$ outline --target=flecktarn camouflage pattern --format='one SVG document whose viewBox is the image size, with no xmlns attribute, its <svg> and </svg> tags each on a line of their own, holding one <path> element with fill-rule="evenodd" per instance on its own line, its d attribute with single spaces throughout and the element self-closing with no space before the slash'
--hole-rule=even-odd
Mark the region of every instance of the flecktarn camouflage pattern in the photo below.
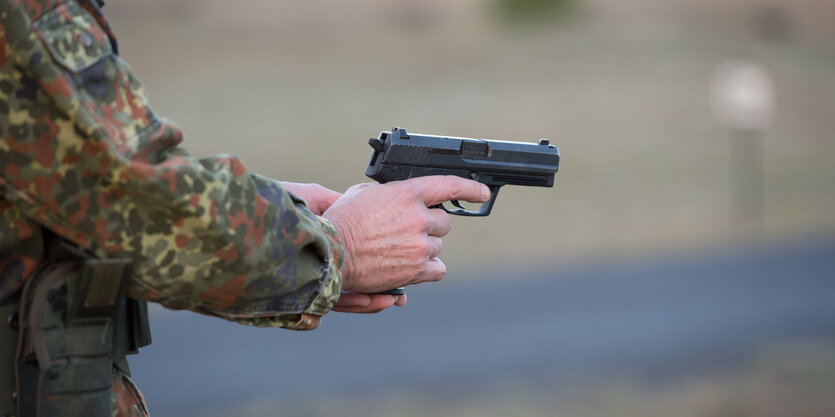
<svg viewBox="0 0 835 417">
<path fill-rule="evenodd" d="M 277 181 L 249 173 L 236 157 L 225 155 L 198 160 L 180 147 L 182 131 L 152 111 L 144 88 L 118 54 L 115 38 L 97 5 L 90 1 L 30 0 L 0 0 L 0 231 L 0 307 L 18 302 L 22 285 L 44 259 L 44 227 L 103 258 L 131 258 L 135 261 L 125 295 L 136 299 L 154 301 L 175 309 L 187 309 L 251 325 L 313 329 L 339 296 L 342 250 L 332 224 L 308 211 L 303 201 L 283 189 Z"/>
</svg>

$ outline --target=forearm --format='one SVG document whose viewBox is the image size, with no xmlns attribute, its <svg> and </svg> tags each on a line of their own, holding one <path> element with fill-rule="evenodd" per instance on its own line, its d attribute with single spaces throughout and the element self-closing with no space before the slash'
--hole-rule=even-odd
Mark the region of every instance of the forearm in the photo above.
<svg viewBox="0 0 835 417">
<path fill-rule="evenodd" d="M 235 157 L 222 157 L 198 161 L 177 150 L 168 153 L 166 161 L 155 164 L 101 154 L 99 161 L 77 162 L 71 167 L 62 167 L 66 178 L 74 178 L 73 185 L 64 180 L 51 184 L 52 194 L 43 193 L 44 184 L 60 166 L 40 172 L 31 163 L 21 176 L 5 175 L 7 197 L 21 207 L 30 217 L 101 256 L 134 258 L 134 278 L 127 291 L 132 297 L 157 301 L 171 308 L 185 308 L 251 324 L 288 326 L 288 321 L 299 319 L 302 312 L 319 316 L 327 312 L 340 289 L 339 263 L 342 253 L 332 227 L 326 220 L 317 217 L 275 183 L 249 174 Z M 98 165 L 106 160 L 110 168 L 104 176 L 90 173 L 90 166 Z M 78 155 L 71 152 L 66 155 L 56 155 L 56 159 L 73 159 Z M 69 194 L 69 186 L 77 187 Z"/>
<path fill-rule="evenodd" d="M 330 224 L 311 213 L 304 204 L 282 189 L 277 182 L 250 174 L 236 157 L 222 156 L 199 161 L 180 147 L 181 131 L 152 112 L 144 88 L 111 49 L 101 27 L 82 10 L 69 4 L 64 9 L 27 17 L 21 9 L 6 9 L 0 19 L 7 29 L 0 45 L 7 53 L 0 65 L 0 79 L 16 88 L 4 98 L 12 117 L 0 156 L 1 194 L 32 220 L 102 257 L 129 257 L 134 260 L 133 279 L 127 291 L 130 296 L 159 302 L 171 308 L 185 308 L 249 324 L 310 328 L 339 295 L 342 249 Z M 92 39 L 92 46 L 65 54 L 63 39 Z M 31 36 L 36 25 L 43 36 Z"/>
</svg>

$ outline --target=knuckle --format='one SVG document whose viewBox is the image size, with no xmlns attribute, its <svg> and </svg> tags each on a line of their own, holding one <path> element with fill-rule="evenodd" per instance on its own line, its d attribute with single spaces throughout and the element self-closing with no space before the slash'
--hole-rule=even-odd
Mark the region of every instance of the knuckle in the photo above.
<svg viewBox="0 0 835 417">
<path fill-rule="evenodd" d="M 404 181 L 401 183 L 403 188 L 405 188 L 405 193 L 410 197 L 416 197 L 421 195 L 421 188 L 416 181 Z"/>
<path fill-rule="evenodd" d="M 437 274 L 429 268 L 428 262 L 425 262 L 421 267 L 421 276 L 422 281 L 427 282 L 437 281 Z"/>
<path fill-rule="evenodd" d="M 434 250 L 433 245 L 425 239 L 416 247 L 414 254 L 421 262 L 425 262 L 427 259 L 431 259 L 426 255 L 431 255 Z"/>
<path fill-rule="evenodd" d="M 460 195 L 462 188 L 462 183 L 458 177 L 449 177 L 447 188 L 448 195 L 452 197 Z"/>
<path fill-rule="evenodd" d="M 445 233 L 444 234 L 448 233 L 452 228 L 452 222 L 450 216 L 450 215 L 445 212 L 442 212 L 441 223 L 443 227 L 443 229 Z"/>
<path fill-rule="evenodd" d="M 421 215 L 410 216 L 407 220 L 407 226 L 410 230 L 415 231 L 420 233 L 424 231 L 428 228 L 429 222 L 428 217 Z"/>
<path fill-rule="evenodd" d="M 437 237 L 433 237 L 429 236 L 431 237 L 427 237 L 425 244 L 426 249 L 426 253 L 429 255 L 428 259 L 432 260 L 430 259 L 437 257 L 440 253 L 442 249 L 443 244 L 441 239 Z"/>
<path fill-rule="evenodd" d="M 428 245 L 420 240 L 417 240 L 408 244 L 403 248 L 403 252 L 409 264 L 415 267 L 418 272 L 424 272 L 419 268 L 423 267 L 422 263 L 425 259 L 425 255 L 428 250 Z"/>
<path fill-rule="evenodd" d="M 427 210 L 426 209 L 423 213 L 423 221 L 422 221 L 427 230 L 431 229 L 438 224 L 438 221 L 436 217 L 431 211 Z"/>
</svg>

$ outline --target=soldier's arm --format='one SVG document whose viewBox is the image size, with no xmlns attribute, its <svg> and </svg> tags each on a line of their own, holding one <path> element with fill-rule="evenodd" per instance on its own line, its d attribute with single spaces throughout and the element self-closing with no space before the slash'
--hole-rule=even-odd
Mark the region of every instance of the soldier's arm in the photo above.
<svg viewBox="0 0 835 417">
<path fill-rule="evenodd" d="M 21 208 L 31 219 L 102 257 L 133 257 L 133 278 L 127 290 L 131 297 L 159 302 L 171 308 L 188 309 L 248 324 L 302 329 L 315 327 L 339 296 L 341 284 L 340 267 L 344 253 L 331 223 L 308 210 L 303 202 L 283 189 L 279 182 L 252 174 L 233 156 L 224 155 L 198 160 L 179 145 L 183 135 L 177 127 L 152 112 L 143 86 L 116 53 L 105 22 L 96 14 L 71 2 L 51 10 L 25 10 L 25 6 L 2 0 L 0 18 L 0 94 L 9 118 L 4 129 L 0 165 L 2 196 Z"/>
</svg>

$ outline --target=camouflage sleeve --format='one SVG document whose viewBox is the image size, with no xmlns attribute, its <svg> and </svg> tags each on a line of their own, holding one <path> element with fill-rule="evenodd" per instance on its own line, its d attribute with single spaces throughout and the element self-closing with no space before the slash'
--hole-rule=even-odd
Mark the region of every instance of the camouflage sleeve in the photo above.
<svg viewBox="0 0 835 417">
<path fill-rule="evenodd" d="M 131 297 L 159 302 L 173 309 L 188 309 L 251 325 L 305 329 L 314 328 L 339 296 L 342 250 L 332 224 L 308 211 L 304 203 L 273 180 L 249 173 L 237 158 L 225 155 L 198 160 L 180 147 L 181 130 L 152 112 L 144 88 L 116 53 L 109 27 L 95 7 L 70 1 L 50 7 L 40 7 L 47 2 L 0 0 L 0 118 L 0 195 L 19 207 L 29 218 L 103 257 L 132 257 L 135 261 L 132 281 L 127 291 Z"/>
</svg>

